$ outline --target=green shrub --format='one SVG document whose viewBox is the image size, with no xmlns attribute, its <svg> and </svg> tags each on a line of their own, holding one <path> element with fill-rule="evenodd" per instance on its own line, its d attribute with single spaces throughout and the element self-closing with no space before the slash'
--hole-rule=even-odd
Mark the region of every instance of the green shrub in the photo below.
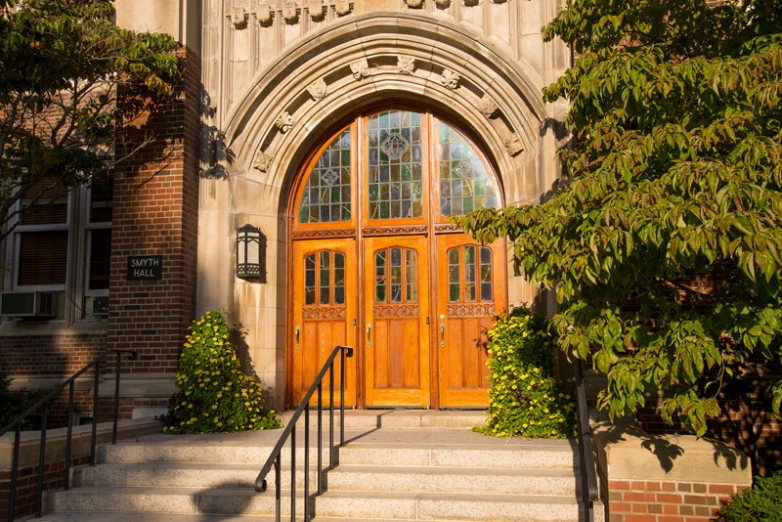
<svg viewBox="0 0 782 522">
<path fill-rule="evenodd" d="M 176 379 L 179 391 L 174 395 L 164 431 L 171 433 L 201 433 L 230 432 L 277 428 L 281 426 L 273 411 L 265 412 L 261 385 L 242 371 L 235 347 L 229 340 L 229 328 L 219 312 L 207 312 L 203 317 L 192 324 L 184 346 Z"/>
<path fill-rule="evenodd" d="M 573 438 L 577 435 L 575 409 L 572 398 L 563 392 L 561 384 L 553 375 L 554 364 L 553 355 L 554 340 L 549 331 L 548 321 L 523 307 L 517 307 L 508 315 L 499 318 L 489 334 L 488 350 L 491 357 L 488 364 L 490 370 L 489 413 L 486 426 L 477 428 L 477 431 L 496 436 L 520 436 L 530 438 Z"/>
<path fill-rule="evenodd" d="M 782 470 L 769 477 L 756 477 L 752 488 L 739 494 L 732 495 L 732 502 L 723 506 L 716 519 L 725 522 L 750 522 L 754 521 L 775 522 L 782 521 Z"/>
<path fill-rule="evenodd" d="M 14 392 L 10 390 L 10 385 L 12 380 L 5 375 L 0 373 L 0 430 L 10 423 L 41 399 L 48 393 L 48 390 L 40 390 L 21 392 Z M 40 411 L 29 416 L 22 424 L 22 430 L 33 430 L 40 429 L 41 423 L 41 418 Z"/>
</svg>

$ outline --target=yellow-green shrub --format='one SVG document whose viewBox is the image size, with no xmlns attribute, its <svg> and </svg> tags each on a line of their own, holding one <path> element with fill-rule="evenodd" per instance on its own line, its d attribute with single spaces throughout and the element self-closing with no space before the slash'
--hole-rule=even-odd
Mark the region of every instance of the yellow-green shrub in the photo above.
<svg viewBox="0 0 782 522">
<path fill-rule="evenodd" d="M 491 357 L 488 364 L 490 370 L 489 413 L 486 425 L 476 430 L 495 436 L 520 436 L 530 438 L 573 438 L 577 435 L 575 409 L 572 397 L 564 393 L 560 381 L 553 376 L 554 364 L 552 350 L 555 341 L 550 334 L 548 321 L 522 307 L 517 307 L 509 314 L 499 318 L 489 334 L 488 350 Z"/>
<path fill-rule="evenodd" d="M 200 433 L 231 432 L 276 428 L 281 426 L 273 411 L 265 412 L 261 385 L 242 371 L 235 347 L 229 340 L 230 330 L 220 312 L 208 312 L 189 327 L 190 333 L 186 338 L 176 379 L 179 391 L 174 395 L 164 431 L 171 433 Z"/>
</svg>

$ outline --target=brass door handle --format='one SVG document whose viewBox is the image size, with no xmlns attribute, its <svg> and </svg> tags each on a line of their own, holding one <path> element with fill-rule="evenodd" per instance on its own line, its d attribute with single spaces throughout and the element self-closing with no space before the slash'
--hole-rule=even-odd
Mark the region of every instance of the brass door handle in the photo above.
<svg viewBox="0 0 782 522">
<path fill-rule="evenodd" d="M 368 324 L 366 327 L 367 335 L 367 346 L 370 347 L 371 345 L 371 329 L 372 329 L 371 325 Z"/>
<path fill-rule="evenodd" d="M 299 326 L 298 325 L 295 329 L 295 347 L 297 350 L 300 349 L 300 330 L 301 330 Z"/>
<path fill-rule="evenodd" d="M 440 346 L 443 347 L 445 346 L 445 315 L 443 314 L 444 315 L 440 315 L 440 335 L 441 339 Z"/>
</svg>

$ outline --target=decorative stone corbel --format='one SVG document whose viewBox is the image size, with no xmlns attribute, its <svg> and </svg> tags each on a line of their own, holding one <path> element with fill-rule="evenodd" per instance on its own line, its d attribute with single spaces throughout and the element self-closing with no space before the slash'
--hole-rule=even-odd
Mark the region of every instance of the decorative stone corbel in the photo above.
<svg viewBox="0 0 782 522">
<path fill-rule="evenodd" d="M 350 65 L 350 68 L 355 79 L 360 81 L 362 78 L 369 77 L 371 73 L 368 62 L 365 58 Z"/>
<path fill-rule="evenodd" d="M 492 99 L 487 92 L 480 100 L 478 104 L 478 107 L 481 113 L 487 118 L 492 118 L 496 113 L 499 107 L 496 102 Z"/>
<path fill-rule="evenodd" d="M 286 111 L 283 111 L 278 117 L 275 122 L 275 126 L 276 126 L 282 134 L 286 133 L 295 125 L 296 121 L 295 117 L 294 117 Z"/>
<path fill-rule="evenodd" d="M 458 88 L 459 81 L 461 80 L 461 76 L 457 73 L 449 69 L 444 69 L 441 78 L 440 83 L 449 89 L 454 90 Z"/>
<path fill-rule="evenodd" d="M 397 71 L 399 74 L 406 75 L 410 75 L 414 73 L 416 69 L 415 60 L 412 56 L 398 56 Z"/>
<path fill-rule="evenodd" d="M 327 96 L 328 92 L 327 84 L 325 83 L 324 79 L 320 78 L 307 87 L 307 91 L 316 102 L 322 99 Z"/>
<path fill-rule="evenodd" d="M 508 0 L 493 0 L 494 3 L 499 4 L 504 3 Z"/>
<path fill-rule="evenodd" d="M 272 20 L 273 14 L 272 6 L 267 3 L 258 4 L 255 8 L 255 14 L 256 18 L 261 25 L 266 25 L 270 24 Z"/>
<path fill-rule="evenodd" d="M 443 9 L 449 7 L 451 3 L 451 0 L 435 0 L 435 3 L 438 8 Z"/>
<path fill-rule="evenodd" d="M 269 171 L 270 168 L 273 161 L 273 157 L 261 150 L 259 150 L 256 156 L 253 166 L 258 170 L 265 173 Z"/>
<path fill-rule="evenodd" d="M 504 144 L 508 152 L 511 156 L 515 156 L 523 151 L 523 146 L 518 134 L 514 133 L 507 136 L 504 141 Z"/>
<path fill-rule="evenodd" d="M 463 5 L 469 7 L 477 6 L 479 4 L 479 0 L 463 0 Z"/>
<path fill-rule="evenodd" d="M 297 22 L 299 17 L 299 10 L 296 2 L 284 2 L 282 12 L 284 20 L 289 24 L 293 24 Z"/>
<path fill-rule="evenodd" d="M 240 30 L 247 27 L 247 23 L 249 16 L 246 8 L 242 7 L 236 7 L 231 9 L 230 14 L 230 18 L 235 28 Z"/>
<path fill-rule="evenodd" d="M 318 20 L 323 18 L 325 14 L 323 7 L 322 0 L 308 0 L 306 4 L 310 17 L 314 20 Z"/>
<path fill-rule="evenodd" d="M 346 15 L 350 13 L 352 9 L 352 3 L 348 0 L 340 0 L 334 3 L 334 7 L 335 11 L 338 16 L 342 16 Z"/>
<path fill-rule="evenodd" d="M 415 8 L 417 9 L 422 7 L 423 5 L 423 0 L 405 0 L 406 5 L 410 8 Z"/>
</svg>

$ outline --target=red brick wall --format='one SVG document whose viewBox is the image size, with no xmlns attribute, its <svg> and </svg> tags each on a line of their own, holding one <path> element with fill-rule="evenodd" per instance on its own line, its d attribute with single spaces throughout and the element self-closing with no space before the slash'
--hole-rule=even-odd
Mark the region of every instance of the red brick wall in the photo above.
<svg viewBox="0 0 782 522">
<path fill-rule="evenodd" d="M 100 352 L 106 348 L 106 334 L 101 332 L 96 334 L 60 335 L 5 336 L 0 338 L 0 373 L 19 376 L 45 375 L 60 376 L 73 374 L 94 359 Z"/>
<path fill-rule="evenodd" d="M 609 490 L 608 509 L 608 521 L 613 522 L 709 522 L 716 511 L 729 499 L 731 494 L 743 491 L 745 487 L 728 484 L 712 484 L 681 482 L 622 480 L 610 480 L 608 486 Z"/>
</svg>

